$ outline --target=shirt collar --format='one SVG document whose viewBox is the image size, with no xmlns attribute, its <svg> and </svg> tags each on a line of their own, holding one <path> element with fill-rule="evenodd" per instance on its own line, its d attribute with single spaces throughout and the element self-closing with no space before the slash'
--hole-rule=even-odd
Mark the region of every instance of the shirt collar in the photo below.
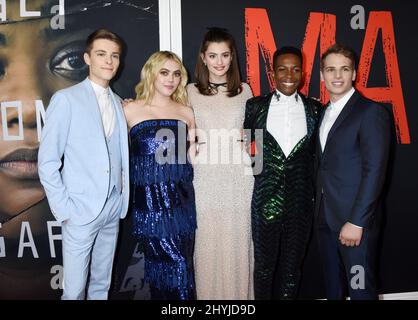
<svg viewBox="0 0 418 320">
<path fill-rule="evenodd" d="M 330 105 L 333 109 L 338 110 L 342 110 L 347 103 L 348 101 L 354 93 L 355 91 L 354 87 L 352 87 L 344 96 L 334 103 L 332 102 L 331 101 Z"/>
<path fill-rule="evenodd" d="M 277 89 L 274 91 L 274 95 L 279 103 L 291 103 L 295 102 L 297 103 L 299 99 L 299 96 L 296 90 L 295 93 L 289 96 L 286 95 L 282 93 Z"/>
<path fill-rule="evenodd" d="M 90 82 L 96 95 L 96 97 L 98 97 L 104 94 L 108 94 L 109 92 L 109 87 L 105 88 L 89 79 Z"/>
</svg>

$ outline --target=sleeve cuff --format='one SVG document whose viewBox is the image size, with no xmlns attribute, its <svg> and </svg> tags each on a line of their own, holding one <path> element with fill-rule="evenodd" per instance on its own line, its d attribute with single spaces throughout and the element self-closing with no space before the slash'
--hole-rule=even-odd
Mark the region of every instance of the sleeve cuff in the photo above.
<svg viewBox="0 0 418 320">
<path fill-rule="evenodd" d="M 356 225 L 352 223 L 348 222 L 349 224 L 357 228 L 362 229 L 363 229 L 363 227 Z"/>
</svg>

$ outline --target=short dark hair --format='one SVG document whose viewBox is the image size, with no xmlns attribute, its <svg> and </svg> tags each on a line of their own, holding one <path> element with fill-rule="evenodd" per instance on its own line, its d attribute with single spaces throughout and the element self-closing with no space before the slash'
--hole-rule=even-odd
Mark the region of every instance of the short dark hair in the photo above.
<svg viewBox="0 0 418 320">
<path fill-rule="evenodd" d="M 105 39 L 115 42 L 118 46 L 120 50 L 120 53 L 122 53 L 124 45 L 123 40 L 116 34 L 106 29 L 100 29 L 93 32 L 93 33 L 89 35 L 86 41 L 85 48 L 85 52 L 89 54 L 91 52 L 93 45 L 94 40 Z"/>
<path fill-rule="evenodd" d="M 236 96 L 242 92 L 242 87 L 235 41 L 233 37 L 227 29 L 216 27 L 209 28 L 202 41 L 197 59 L 195 70 L 195 76 L 196 86 L 202 95 L 211 95 L 216 94 L 217 90 L 210 87 L 209 82 L 209 71 L 202 61 L 201 54 L 204 55 L 211 43 L 217 43 L 226 42 L 231 52 L 232 59 L 230 67 L 227 73 L 227 85 L 228 97 Z"/>
<path fill-rule="evenodd" d="M 296 56 L 300 59 L 301 65 L 303 64 L 303 55 L 300 49 L 295 47 L 289 46 L 284 46 L 274 52 L 273 59 L 273 70 L 276 70 L 278 57 L 282 55 L 288 54 L 292 54 Z"/>
<path fill-rule="evenodd" d="M 335 44 L 331 46 L 322 54 L 320 62 L 320 69 L 323 70 L 324 64 L 324 62 L 327 56 L 331 54 L 340 54 L 347 58 L 351 61 L 353 69 L 355 70 L 356 68 L 358 59 L 355 51 L 349 47 L 338 43 L 335 43 Z"/>
</svg>

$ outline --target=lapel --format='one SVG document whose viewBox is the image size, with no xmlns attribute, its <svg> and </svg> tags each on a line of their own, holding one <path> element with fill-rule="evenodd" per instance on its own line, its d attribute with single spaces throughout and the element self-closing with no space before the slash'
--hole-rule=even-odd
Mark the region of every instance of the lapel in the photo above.
<svg viewBox="0 0 418 320">
<path fill-rule="evenodd" d="M 86 104 L 85 108 L 89 109 L 88 114 L 92 116 L 95 124 L 98 126 L 99 130 L 103 133 L 103 137 L 105 137 L 104 129 L 103 127 L 101 114 L 97 99 L 93 88 L 88 77 L 81 83 L 83 83 L 85 90 L 87 104 Z M 115 125 L 119 125 L 119 128 L 124 128 L 123 124 L 125 123 L 125 119 L 121 109 L 120 105 L 115 96 L 112 89 L 109 86 L 109 91 L 111 99 L 113 109 L 115 113 L 115 120 L 116 118 Z M 124 130 L 122 130 L 120 134 L 124 134 Z"/>
<path fill-rule="evenodd" d="M 316 124 L 312 109 L 308 102 L 308 101 L 304 95 L 298 92 L 299 97 L 301 97 L 304 107 L 305 111 L 307 127 L 307 138 L 310 139 L 315 129 Z"/>
<path fill-rule="evenodd" d="M 121 138 L 121 141 L 124 141 L 127 136 L 128 136 L 126 119 L 125 118 L 121 104 L 115 95 L 110 87 L 109 88 L 110 94 L 113 108 L 116 116 L 115 127 L 116 125 L 118 126 Z"/>
<path fill-rule="evenodd" d="M 120 125 L 121 121 L 121 110 L 119 106 L 119 104 L 111 88 L 109 86 L 109 91 L 111 99 L 112 105 L 112 107 L 115 113 L 115 119 L 116 117 L 115 125 Z"/>
<path fill-rule="evenodd" d="M 329 142 L 335 132 L 341 124 L 348 116 L 352 111 L 359 97 L 359 95 L 357 91 L 355 91 L 344 107 L 331 128 L 328 134 L 323 154 L 326 150 Z M 321 120 L 322 122 L 323 114 L 322 116 Z"/>
<path fill-rule="evenodd" d="M 294 147 L 290 154 L 286 158 L 281 147 L 274 137 L 268 132 L 267 127 L 267 118 L 271 100 L 274 95 L 274 91 L 268 95 L 266 97 L 260 104 L 260 111 L 257 120 L 258 127 L 263 129 L 264 135 L 263 139 L 266 139 L 266 136 L 269 136 L 279 151 L 283 156 L 286 159 L 290 158 L 293 153 L 294 149 L 306 138 L 302 138 Z M 302 100 L 304 107 L 306 117 L 307 127 L 307 131 L 306 140 L 310 138 L 315 130 L 316 124 L 315 118 L 313 114 L 313 111 L 307 100 L 303 95 L 298 92 L 298 93 Z"/>
<path fill-rule="evenodd" d="M 318 126 L 320 126 L 322 123 L 326 109 L 329 107 L 330 103 L 330 101 L 323 107 L 325 108 L 322 108 L 320 117 L 319 118 Z"/>
<path fill-rule="evenodd" d="M 320 117 L 318 123 L 318 128 L 316 136 L 316 142 L 317 154 L 320 154 L 322 157 L 323 152 L 321 147 L 320 138 L 320 129 L 326 110 L 330 104 L 330 100 L 324 107 L 325 108 L 322 108 Z"/>
<path fill-rule="evenodd" d="M 261 129 L 265 132 L 267 131 L 267 118 L 270 105 L 272 97 L 273 97 L 273 93 L 269 93 L 260 103 L 259 110 L 256 121 L 257 125 L 257 127 Z"/>
<path fill-rule="evenodd" d="M 101 114 L 95 92 L 88 78 L 87 78 L 81 83 L 83 83 L 85 90 L 85 98 L 86 102 L 87 102 L 85 106 L 82 107 L 87 108 L 89 112 L 85 113 L 91 116 L 93 121 L 97 127 L 103 135 L 103 137 L 105 137 Z"/>
</svg>

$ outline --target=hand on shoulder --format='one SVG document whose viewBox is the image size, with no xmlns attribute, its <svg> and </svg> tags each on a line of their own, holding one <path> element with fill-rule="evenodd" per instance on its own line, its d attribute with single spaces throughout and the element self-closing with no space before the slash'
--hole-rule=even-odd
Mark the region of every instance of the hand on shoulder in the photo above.
<svg viewBox="0 0 418 320">
<path fill-rule="evenodd" d="M 146 103 L 144 101 L 131 99 L 125 99 L 123 103 L 123 111 L 128 122 L 137 117 L 136 116 L 138 111 L 138 107 L 142 106 Z"/>
<path fill-rule="evenodd" d="M 130 98 L 126 98 L 122 100 L 122 107 L 124 108 L 128 106 L 128 104 L 134 101 L 134 99 Z"/>
<path fill-rule="evenodd" d="M 124 99 L 124 104 L 123 106 L 125 110 L 128 109 L 130 109 L 140 107 L 145 105 L 145 101 L 144 100 L 128 99 Z"/>
</svg>

